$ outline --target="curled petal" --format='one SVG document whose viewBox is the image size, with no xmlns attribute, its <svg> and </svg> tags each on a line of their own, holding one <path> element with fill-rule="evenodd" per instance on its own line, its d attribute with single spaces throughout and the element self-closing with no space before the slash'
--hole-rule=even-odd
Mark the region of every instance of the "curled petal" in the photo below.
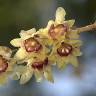
<svg viewBox="0 0 96 96">
<path fill-rule="evenodd" d="M 59 24 L 64 22 L 66 13 L 64 9 L 61 7 L 59 7 L 56 11 L 56 22 Z"/>
<path fill-rule="evenodd" d="M 13 45 L 15 47 L 20 47 L 22 42 L 23 41 L 19 38 L 15 38 L 17 39 L 14 39 L 10 41 L 11 45 Z"/>
<path fill-rule="evenodd" d="M 33 74 L 33 71 L 31 70 L 27 70 L 26 72 L 22 74 L 20 80 L 20 84 L 24 84 L 28 82 L 31 78 Z"/>
<path fill-rule="evenodd" d="M 15 80 L 19 80 L 21 75 L 19 72 L 15 72 L 14 74 L 13 72 L 12 79 Z"/>
</svg>

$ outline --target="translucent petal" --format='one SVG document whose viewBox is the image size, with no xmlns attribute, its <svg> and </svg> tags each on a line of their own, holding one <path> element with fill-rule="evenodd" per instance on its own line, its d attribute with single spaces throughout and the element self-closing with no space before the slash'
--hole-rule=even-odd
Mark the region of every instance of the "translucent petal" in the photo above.
<svg viewBox="0 0 96 96">
<path fill-rule="evenodd" d="M 70 63 L 75 67 L 78 67 L 78 61 L 77 57 L 73 56 L 69 56 L 71 57 L 68 59 L 70 59 Z"/>
<path fill-rule="evenodd" d="M 46 71 L 45 69 L 44 74 L 45 79 L 53 83 L 54 81 L 52 74 L 51 67 L 46 67 Z"/>
<path fill-rule="evenodd" d="M 67 23 L 68 27 L 72 27 L 74 25 L 75 21 L 76 20 L 69 20 L 64 22 Z"/>
<path fill-rule="evenodd" d="M 74 50 L 72 52 L 73 55 L 76 56 L 81 56 L 82 54 L 82 52 L 80 52 L 80 48 L 74 48 Z"/>
<path fill-rule="evenodd" d="M 33 74 L 33 71 L 29 70 L 26 71 L 26 72 L 22 74 L 20 80 L 20 84 L 24 84 L 28 82 L 31 78 Z"/>
<path fill-rule="evenodd" d="M 20 49 L 16 52 L 15 57 L 15 59 L 19 60 L 23 60 L 26 56 L 27 57 L 28 54 L 26 53 L 25 49 L 21 47 L 22 48 L 18 48 Z"/>
<path fill-rule="evenodd" d="M 57 62 L 57 67 L 61 70 L 65 68 L 66 66 L 66 64 L 63 59 L 58 59 Z"/>
<path fill-rule="evenodd" d="M 17 39 L 14 39 L 10 41 L 11 45 L 13 45 L 15 47 L 20 47 L 22 42 L 23 41 L 19 38 L 15 38 Z"/>
<path fill-rule="evenodd" d="M 42 73 L 40 71 L 36 70 L 34 70 L 34 74 L 36 79 L 36 82 L 41 82 L 42 80 Z"/>
<path fill-rule="evenodd" d="M 71 39 L 79 39 L 80 35 L 80 33 L 79 35 L 77 30 L 73 31 L 75 30 L 71 30 L 68 34 L 68 37 Z"/>
<path fill-rule="evenodd" d="M 12 79 L 15 80 L 19 80 L 21 75 L 19 72 L 15 72 L 14 74 L 13 72 Z"/>
<path fill-rule="evenodd" d="M 56 22 L 59 24 L 63 23 L 65 19 L 66 12 L 65 11 L 62 7 L 58 7 L 56 11 Z"/>
</svg>

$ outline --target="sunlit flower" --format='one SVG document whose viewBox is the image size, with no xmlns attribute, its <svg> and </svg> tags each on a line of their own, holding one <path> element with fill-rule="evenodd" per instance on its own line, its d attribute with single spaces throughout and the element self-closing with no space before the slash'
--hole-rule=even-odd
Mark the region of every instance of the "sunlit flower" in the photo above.
<svg viewBox="0 0 96 96">
<path fill-rule="evenodd" d="M 43 45 L 41 37 L 40 39 L 39 36 L 36 35 L 36 31 L 33 27 L 33 29 L 26 31 L 21 31 L 20 34 L 21 38 L 18 38 L 14 39 L 10 42 L 13 46 L 18 47 L 19 47 L 19 50 L 16 52 L 15 57 L 17 60 L 23 60 L 27 58 L 34 57 L 37 55 L 39 55 L 41 57 L 44 55 L 46 50 L 45 51 L 46 47 L 44 46 Z M 43 55 L 40 55 L 41 54 Z"/>
<path fill-rule="evenodd" d="M 75 67 L 79 66 L 78 65 L 78 63 L 77 56 L 81 56 L 80 48 L 81 44 L 81 41 L 79 40 L 66 40 L 62 41 L 60 44 L 60 42 L 55 45 L 54 46 L 52 51 L 49 57 L 52 62 L 52 60 L 57 64 L 58 68 L 62 69 L 67 65 L 65 64 L 69 64 L 69 63 L 73 65 Z"/>
<path fill-rule="evenodd" d="M 12 71 L 13 61 L 10 60 L 10 55 L 11 57 L 12 52 L 10 48 L 4 46 L 0 46 L 0 84 L 5 84 L 8 79 L 7 79 L 9 75 Z"/>
</svg>

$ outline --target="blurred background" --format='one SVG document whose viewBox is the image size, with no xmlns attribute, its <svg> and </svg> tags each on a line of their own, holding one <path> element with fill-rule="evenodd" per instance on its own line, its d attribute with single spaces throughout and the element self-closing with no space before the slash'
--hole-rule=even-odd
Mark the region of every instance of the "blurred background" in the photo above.
<svg viewBox="0 0 96 96">
<path fill-rule="evenodd" d="M 38 30 L 41 27 L 43 27 L 47 25 L 48 20 L 53 19 L 54 19 L 54 15 L 56 10 L 58 6 L 64 7 L 67 13 L 66 19 L 75 19 L 76 21 L 74 25 L 78 27 L 87 25 L 92 23 L 95 22 L 96 18 L 96 0 L 0 0 L 0 45 L 5 45 L 11 47 L 9 43 L 11 39 L 17 37 L 20 30 L 26 30 L 30 29 L 34 27 Z M 8 84 L 4 86 L 0 86 L 0 96 L 96 96 L 96 31 L 92 31 L 90 32 L 81 33 L 81 40 L 82 38 L 84 44 L 83 45 L 81 49 L 82 53 L 83 51 L 83 56 L 79 57 L 80 65 L 78 69 L 79 70 L 75 70 L 75 73 L 79 74 L 80 72 L 80 76 L 76 76 L 76 74 L 74 74 L 74 71 L 72 66 L 67 66 L 65 70 L 61 71 L 57 70 L 57 68 L 53 68 L 53 72 L 55 84 L 52 84 L 46 81 L 44 81 L 40 83 L 36 83 L 34 78 L 28 83 L 24 85 L 20 86 L 18 81 L 13 81 L 9 80 Z"/>
</svg>

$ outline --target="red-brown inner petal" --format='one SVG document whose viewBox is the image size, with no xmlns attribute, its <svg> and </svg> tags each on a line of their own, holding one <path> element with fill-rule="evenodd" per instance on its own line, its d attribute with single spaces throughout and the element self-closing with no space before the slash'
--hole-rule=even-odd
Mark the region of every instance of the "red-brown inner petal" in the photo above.
<svg viewBox="0 0 96 96">
<path fill-rule="evenodd" d="M 51 36 L 52 39 L 57 39 L 59 37 L 57 36 L 64 35 L 65 32 L 67 32 L 67 28 L 68 30 L 67 25 L 63 24 L 59 24 L 56 26 L 55 26 L 52 24 L 48 32 L 49 36 Z"/>
<path fill-rule="evenodd" d="M 6 71 L 8 67 L 8 63 L 7 60 L 0 55 L 0 73 L 2 73 Z"/>
<path fill-rule="evenodd" d="M 68 56 L 72 51 L 72 46 L 68 44 L 63 42 L 59 48 L 57 48 L 57 53 L 61 56 Z"/>
<path fill-rule="evenodd" d="M 47 66 L 48 62 L 48 58 L 45 58 L 44 61 L 39 61 L 35 62 L 32 64 L 32 68 L 40 70 L 42 70 L 44 66 Z"/>
<path fill-rule="evenodd" d="M 38 52 L 42 47 L 42 46 L 39 42 L 39 41 L 34 38 L 30 37 L 32 38 L 29 38 L 24 41 L 24 45 L 27 52 Z"/>
</svg>

